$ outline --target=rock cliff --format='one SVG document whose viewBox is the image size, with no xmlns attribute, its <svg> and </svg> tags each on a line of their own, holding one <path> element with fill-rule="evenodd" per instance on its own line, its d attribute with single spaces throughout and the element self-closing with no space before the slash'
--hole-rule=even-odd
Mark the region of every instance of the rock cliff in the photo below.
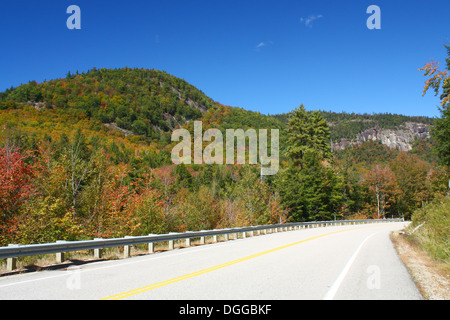
<svg viewBox="0 0 450 320">
<path fill-rule="evenodd" d="M 375 127 L 367 129 L 360 133 L 353 139 L 342 139 L 339 141 L 332 141 L 332 149 L 336 151 L 339 150 L 343 150 L 350 146 L 359 145 L 366 141 L 372 140 L 373 141 L 381 141 L 382 144 L 394 149 L 398 149 L 404 151 L 411 151 L 413 142 L 416 138 L 421 139 L 426 139 L 430 137 L 430 130 L 428 125 L 421 123 L 407 122 L 395 130 L 389 129 L 382 129 Z"/>
</svg>

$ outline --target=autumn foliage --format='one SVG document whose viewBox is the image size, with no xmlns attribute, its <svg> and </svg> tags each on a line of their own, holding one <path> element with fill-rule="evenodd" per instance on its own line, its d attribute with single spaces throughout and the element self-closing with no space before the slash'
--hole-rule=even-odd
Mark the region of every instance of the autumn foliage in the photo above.
<svg viewBox="0 0 450 320">
<path fill-rule="evenodd" d="M 120 139 L 108 140 L 108 132 L 93 132 L 81 121 L 76 126 L 60 131 L 48 131 L 52 137 L 27 140 L 28 135 L 10 128 L 3 128 L 4 143 L 0 151 L 0 187 L 1 214 L 0 245 L 11 243 L 39 243 L 66 240 L 121 237 L 129 235 L 137 235 L 232 227 L 256 224 L 274 223 L 287 220 L 286 210 L 282 207 L 280 198 L 274 190 L 260 180 L 258 168 L 242 166 L 176 166 L 169 163 L 154 167 L 146 165 L 146 155 L 151 154 L 155 155 L 158 151 L 124 140 L 120 146 L 115 143 Z M 58 129 L 58 124 L 48 128 Z M 25 132 L 33 128 L 24 127 Z"/>
<path fill-rule="evenodd" d="M 182 80 L 161 72 L 129 69 L 115 70 L 102 69 L 42 83 L 33 82 L 0 93 L 0 223 L 0 247 L 14 242 L 21 244 L 117 237 L 278 223 L 282 222 L 362 218 L 409 217 L 413 211 L 447 192 L 449 170 L 434 163 L 432 152 L 425 156 L 416 150 L 428 150 L 427 142 L 410 154 L 391 149 L 371 141 L 337 153 L 331 151 L 329 141 L 361 129 L 357 123 L 369 123 L 368 115 L 360 116 L 355 123 L 351 114 L 336 114 L 306 111 L 304 107 L 293 113 L 299 118 L 287 121 L 293 114 L 269 116 L 215 103 L 201 92 Z M 280 171 L 275 177 L 261 177 L 259 165 L 172 165 L 170 154 L 173 146 L 170 133 L 174 127 L 183 126 L 192 132 L 192 120 L 201 118 L 204 129 L 217 128 L 223 131 L 229 128 L 280 129 Z M 380 115 L 374 119 L 381 125 L 396 125 L 412 119 L 407 117 Z M 445 74 L 438 72 L 434 65 L 429 65 L 426 70 L 432 78 L 428 86 L 433 89 Z"/>
<path fill-rule="evenodd" d="M 19 207 L 28 199 L 35 189 L 32 184 L 33 174 L 34 174 L 31 166 L 25 163 L 26 155 L 21 154 L 18 149 L 7 146 L 0 149 L 0 233 L 0 239 L 5 238 L 16 230 L 17 218 L 16 213 Z"/>
</svg>

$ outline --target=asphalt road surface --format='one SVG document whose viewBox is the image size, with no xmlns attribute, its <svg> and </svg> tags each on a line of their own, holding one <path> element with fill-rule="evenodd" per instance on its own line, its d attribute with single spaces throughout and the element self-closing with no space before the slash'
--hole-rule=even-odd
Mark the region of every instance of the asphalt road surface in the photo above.
<svg viewBox="0 0 450 320">
<path fill-rule="evenodd" d="M 0 277 L 0 299 L 105 299 L 212 300 L 216 299 L 235 300 L 349 299 L 406 300 L 422 298 L 406 268 L 398 256 L 389 238 L 390 231 L 404 228 L 405 223 L 378 223 L 374 224 L 328 227 L 282 232 L 174 250 L 112 261 L 99 261 L 63 269 L 6 276 Z"/>
</svg>

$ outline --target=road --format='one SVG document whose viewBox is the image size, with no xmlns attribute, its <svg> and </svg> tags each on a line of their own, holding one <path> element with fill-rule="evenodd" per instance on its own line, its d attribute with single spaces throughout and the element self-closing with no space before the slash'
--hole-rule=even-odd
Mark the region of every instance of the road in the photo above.
<svg viewBox="0 0 450 320">
<path fill-rule="evenodd" d="M 237 300 L 348 299 L 406 300 L 422 298 L 407 270 L 399 258 L 389 238 L 390 231 L 402 229 L 406 223 L 380 223 L 378 224 L 325 227 L 282 232 L 186 248 L 117 260 L 93 262 L 60 270 L 45 271 L 0 277 L 0 299 L 106 299 L 211 300 L 216 299 Z"/>
</svg>

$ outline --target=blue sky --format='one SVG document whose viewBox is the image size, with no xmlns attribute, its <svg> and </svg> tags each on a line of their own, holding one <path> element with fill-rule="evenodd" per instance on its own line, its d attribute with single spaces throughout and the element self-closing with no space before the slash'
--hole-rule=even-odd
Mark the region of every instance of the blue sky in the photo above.
<svg viewBox="0 0 450 320">
<path fill-rule="evenodd" d="M 450 44 L 450 1 L 358 0 L 327 1 L 321 0 L 270 1 L 264 0 L 167 0 L 89 1 L 85 0 L 33 1 L 1 1 L 0 8 L 0 91 L 32 80 L 41 81 L 64 77 L 68 72 L 85 71 L 93 67 L 108 68 L 134 67 L 164 70 L 193 84 L 213 99 L 224 104 L 271 114 L 289 112 L 302 103 L 310 110 L 320 109 L 340 112 L 373 113 L 386 112 L 410 115 L 439 116 L 439 99 L 431 93 L 422 98 L 424 78 L 418 69 L 433 58 L 445 66 L 446 51 L 443 45 Z M 67 7 L 74 4 L 81 8 L 81 30 L 70 30 L 66 27 Z M 381 30 L 370 30 L 366 27 L 367 9 L 373 3 L 381 8 Z"/>
</svg>

